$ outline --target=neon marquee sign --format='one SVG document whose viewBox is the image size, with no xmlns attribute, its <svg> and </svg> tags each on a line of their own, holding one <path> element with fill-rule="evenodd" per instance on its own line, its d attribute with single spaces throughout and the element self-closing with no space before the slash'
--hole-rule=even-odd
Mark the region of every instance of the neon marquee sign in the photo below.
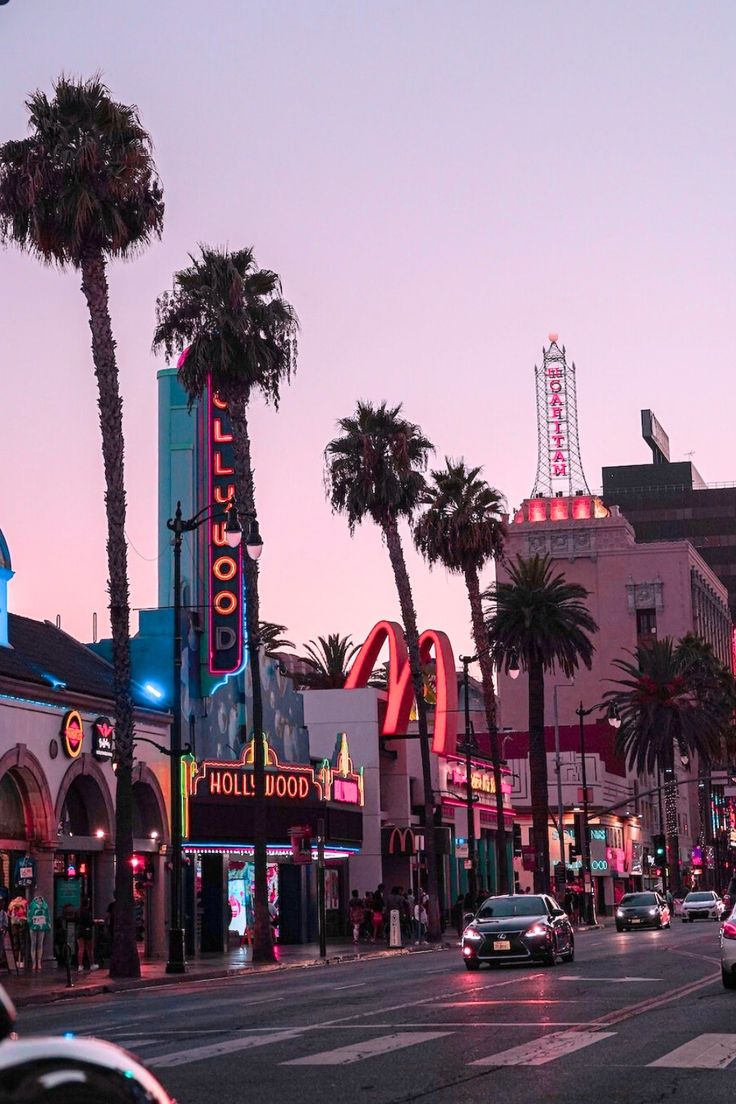
<svg viewBox="0 0 736 1104">
<path fill-rule="evenodd" d="M 366 687 L 384 643 L 389 640 L 388 698 L 382 732 L 385 737 L 407 733 L 414 697 L 406 640 L 402 627 L 396 622 L 382 621 L 376 624 L 360 649 L 343 688 L 348 690 Z M 442 631 L 428 630 L 419 636 L 420 657 L 422 664 L 430 663 L 433 651 L 436 668 L 436 704 L 434 715 L 433 752 L 441 755 L 454 752 L 456 747 L 458 698 L 454 656 L 449 639 Z"/>
<path fill-rule="evenodd" d="M 552 478 L 567 478 L 568 472 L 567 415 L 567 392 L 564 368 L 558 364 L 551 363 L 547 368 L 548 425 L 550 456 L 550 468 Z"/>
<path fill-rule="evenodd" d="M 226 536 L 226 520 L 221 516 L 235 495 L 233 434 L 227 404 L 221 400 L 208 380 L 207 391 L 207 425 L 208 489 L 209 501 L 221 505 L 220 516 L 213 517 L 208 524 L 209 640 L 209 672 L 213 675 L 228 675 L 241 669 L 243 654 L 243 573 L 242 548 L 233 549 L 228 546 Z"/>
</svg>

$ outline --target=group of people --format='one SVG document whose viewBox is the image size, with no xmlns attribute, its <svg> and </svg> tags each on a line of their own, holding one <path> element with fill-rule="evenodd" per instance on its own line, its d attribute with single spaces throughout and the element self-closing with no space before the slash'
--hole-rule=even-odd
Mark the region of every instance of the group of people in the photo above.
<svg viewBox="0 0 736 1104">
<path fill-rule="evenodd" d="M 388 894 L 384 894 L 384 885 L 380 883 L 376 890 L 361 897 L 357 889 L 353 889 L 348 907 L 348 917 L 354 944 L 365 942 L 374 943 L 390 939 L 391 912 L 398 911 L 402 939 L 413 939 L 416 945 L 426 942 L 429 898 L 424 890 L 420 890 L 417 899 L 411 889 L 406 890 L 399 886 L 394 886 Z"/>
</svg>

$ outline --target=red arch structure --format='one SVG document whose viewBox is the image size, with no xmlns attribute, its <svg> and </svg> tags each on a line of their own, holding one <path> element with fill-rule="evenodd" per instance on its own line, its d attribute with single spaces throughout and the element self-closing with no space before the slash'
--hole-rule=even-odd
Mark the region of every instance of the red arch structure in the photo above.
<svg viewBox="0 0 736 1104">
<path fill-rule="evenodd" d="M 367 685 L 381 650 L 388 639 L 389 645 L 388 697 L 382 735 L 389 737 L 407 732 L 413 701 L 413 691 L 407 645 L 402 626 L 396 622 L 382 621 L 376 624 L 361 647 L 344 685 L 345 690 L 363 688 Z M 434 658 L 436 666 L 436 707 L 432 749 L 437 754 L 453 753 L 456 748 L 458 696 L 454 656 L 449 639 L 443 631 L 426 630 L 419 636 L 420 658 L 424 665 Z"/>
</svg>

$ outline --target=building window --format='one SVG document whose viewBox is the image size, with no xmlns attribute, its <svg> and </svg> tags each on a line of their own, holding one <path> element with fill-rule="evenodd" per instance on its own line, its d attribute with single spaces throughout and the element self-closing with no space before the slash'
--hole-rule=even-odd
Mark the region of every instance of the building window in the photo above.
<svg viewBox="0 0 736 1104">
<path fill-rule="evenodd" d="M 645 643 L 647 640 L 656 639 L 657 630 L 656 623 L 656 610 L 652 608 L 636 610 L 637 633 L 638 643 Z"/>
</svg>

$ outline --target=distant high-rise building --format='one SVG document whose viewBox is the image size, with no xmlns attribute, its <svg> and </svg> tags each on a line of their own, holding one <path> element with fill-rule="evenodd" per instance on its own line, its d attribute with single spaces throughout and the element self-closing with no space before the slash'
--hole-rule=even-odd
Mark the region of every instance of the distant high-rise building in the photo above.
<svg viewBox="0 0 736 1104">
<path fill-rule="evenodd" d="M 736 621 L 736 485 L 706 485 L 692 461 L 670 462 L 668 437 L 650 410 L 642 410 L 642 435 L 652 449 L 653 463 L 602 467 L 603 498 L 607 506 L 617 505 L 635 529 L 637 543 L 683 539 L 690 541 L 726 588 L 732 618 Z"/>
</svg>

